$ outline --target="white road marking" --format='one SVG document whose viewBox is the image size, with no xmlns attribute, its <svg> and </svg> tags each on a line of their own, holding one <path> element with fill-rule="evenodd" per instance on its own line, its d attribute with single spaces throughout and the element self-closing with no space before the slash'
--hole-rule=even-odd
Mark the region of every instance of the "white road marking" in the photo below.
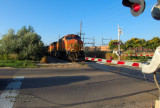
<svg viewBox="0 0 160 108">
<path fill-rule="evenodd" d="M 22 80 L 24 79 L 24 76 L 19 76 L 21 77 L 17 77 L 13 78 L 13 82 L 9 83 L 7 87 L 6 87 L 4 91 L 0 96 L 0 108 L 12 108 L 16 99 L 17 94 L 18 96 L 19 90 L 22 84 Z"/>
</svg>

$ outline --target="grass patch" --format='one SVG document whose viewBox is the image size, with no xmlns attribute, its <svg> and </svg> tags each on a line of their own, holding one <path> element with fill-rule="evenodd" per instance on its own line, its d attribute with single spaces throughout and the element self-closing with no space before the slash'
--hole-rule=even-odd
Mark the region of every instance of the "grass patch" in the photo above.
<svg viewBox="0 0 160 108">
<path fill-rule="evenodd" d="M 85 67 L 90 67 L 88 65 L 83 62 L 81 62 L 77 63 Z"/>
<path fill-rule="evenodd" d="M 20 68 L 36 68 L 37 66 L 36 67 L 36 62 L 26 60 L 22 61 L 16 60 L 0 60 L 0 67 L 7 67 Z"/>
</svg>

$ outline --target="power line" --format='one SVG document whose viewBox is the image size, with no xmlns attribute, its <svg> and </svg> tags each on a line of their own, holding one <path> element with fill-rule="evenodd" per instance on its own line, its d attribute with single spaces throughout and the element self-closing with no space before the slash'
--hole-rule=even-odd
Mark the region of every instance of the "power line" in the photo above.
<svg viewBox="0 0 160 108">
<path fill-rule="evenodd" d="M 89 44 L 93 46 L 95 46 L 95 41 L 94 37 L 92 38 L 85 38 L 83 35 L 83 47 L 87 44 Z M 91 42 L 85 42 L 85 40 L 91 40 Z"/>
<path fill-rule="evenodd" d="M 110 40 L 111 42 L 112 38 L 110 39 L 104 39 L 102 35 L 102 47 L 103 45 L 107 45 L 109 44 L 104 44 L 104 40 Z"/>
</svg>

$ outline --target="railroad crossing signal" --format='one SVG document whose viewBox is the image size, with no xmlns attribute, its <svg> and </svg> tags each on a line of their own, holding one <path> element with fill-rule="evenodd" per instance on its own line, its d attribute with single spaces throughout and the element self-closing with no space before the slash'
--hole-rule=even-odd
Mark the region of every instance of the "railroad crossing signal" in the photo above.
<svg viewBox="0 0 160 108">
<path fill-rule="evenodd" d="M 136 17 L 137 16 L 139 16 L 142 12 L 143 14 L 143 12 L 145 8 L 145 1 L 143 0 L 123 0 L 122 3 L 123 5 L 130 8 L 131 10 L 131 14 Z"/>
<path fill-rule="evenodd" d="M 117 45 L 121 44 L 119 43 L 121 42 L 115 42 L 112 44 Z"/>
<path fill-rule="evenodd" d="M 156 0 L 159 2 L 155 5 L 154 5 L 151 11 L 151 14 L 154 19 L 159 20 L 160 20 L 160 0 Z"/>
</svg>

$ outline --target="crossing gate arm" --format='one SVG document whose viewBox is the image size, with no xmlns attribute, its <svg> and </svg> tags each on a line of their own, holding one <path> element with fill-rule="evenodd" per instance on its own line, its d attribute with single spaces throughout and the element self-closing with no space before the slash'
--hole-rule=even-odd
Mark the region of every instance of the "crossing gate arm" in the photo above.
<svg viewBox="0 0 160 108">
<path fill-rule="evenodd" d="M 142 65 L 142 72 L 148 74 L 155 73 L 160 67 L 160 45 L 156 50 L 154 54 L 150 64 L 149 65 L 143 64 Z"/>
<path fill-rule="evenodd" d="M 115 64 L 128 66 L 137 67 L 141 68 L 142 64 L 141 63 L 137 63 L 135 62 L 134 64 L 134 62 L 120 61 L 114 60 L 110 60 L 98 58 L 85 57 L 85 60 L 93 61 L 97 62 L 110 63 Z"/>
</svg>

